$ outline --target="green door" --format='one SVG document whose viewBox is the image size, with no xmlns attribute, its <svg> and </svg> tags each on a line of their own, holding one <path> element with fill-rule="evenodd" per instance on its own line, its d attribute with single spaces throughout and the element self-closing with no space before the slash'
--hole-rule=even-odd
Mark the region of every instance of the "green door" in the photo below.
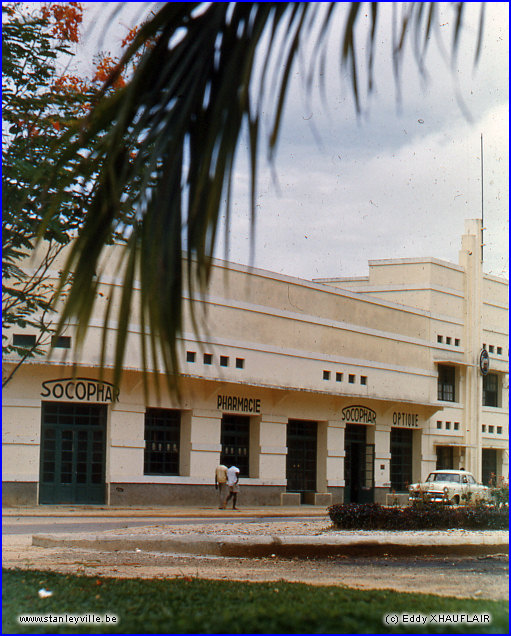
<svg viewBox="0 0 511 636">
<path fill-rule="evenodd" d="M 487 485 L 496 486 L 497 477 L 496 479 L 497 472 L 497 449 L 490 449 L 482 448 L 482 484 Z"/>
<path fill-rule="evenodd" d="M 105 504 L 105 448 L 107 405 L 49 402 L 43 402 L 42 407 L 42 422 L 39 503 L 44 504 Z"/>
<path fill-rule="evenodd" d="M 306 492 L 316 492 L 317 456 L 317 422 L 302 420 L 289 420 L 287 430 L 287 449 L 286 466 L 287 492 L 300 492 L 302 502 L 304 501 Z"/>
<path fill-rule="evenodd" d="M 412 482 L 413 439 L 413 430 L 394 427 L 391 428 L 390 443 L 390 454 L 391 452 L 390 466 L 391 488 L 397 492 L 408 492 L 408 487 Z"/>
<path fill-rule="evenodd" d="M 344 474 L 345 478 L 344 499 L 344 503 L 372 503 L 374 499 L 374 444 L 366 444 L 366 427 L 362 425 L 347 424 L 345 431 L 345 470 Z"/>
</svg>

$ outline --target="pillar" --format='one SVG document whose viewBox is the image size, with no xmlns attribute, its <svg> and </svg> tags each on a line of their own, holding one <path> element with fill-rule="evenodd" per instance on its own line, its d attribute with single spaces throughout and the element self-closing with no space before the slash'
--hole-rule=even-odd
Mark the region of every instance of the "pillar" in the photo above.
<svg viewBox="0 0 511 636">
<path fill-rule="evenodd" d="M 213 482 L 216 467 L 219 462 L 221 450 L 221 413 L 215 410 L 195 409 L 184 419 L 184 434 L 181 440 L 187 448 L 183 450 L 184 458 L 184 463 L 187 472 L 183 474 L 203 479 L 205 483 Z M 186 455 L 190 458 L 187 462 Z"/>
<path fill-rule="evenodd" d="M 324 483 L 318 483 L 318 490 L 321 488 L 320 492 L 328 492 L 332 493 L 332 499 L 333 503 L 342 502 L 345 483 L 344 474 L 345 446 L 345 423 L 337 420 L 332 420 L 325 423 L 326 436 L 324 440 L 326 447 L 324 475 L 320 475 Z"/>
<path fill-rule="evenodd" d="M 482 444 L 481 435 L 482 413 L 482 377 L 479 368 L 479 357 L 482 344 L 482 225 L 481 219 L 465 220 L 465 233 L 462 238 L 462 248 L 459 256 L 459 260 L 465 271 L 465 286 L 464 291 L 466 308 L 464 337 L 465 341 L 465 358 L 466 366 L 464 391 L 460 393 L 463 397 L 465 433 L 467 446 L 466 451 L 466 469 L 472 472 L 476 480 L 480 481 L 482 476 L 481 455 Z"/>
<path fill-rule="evenodd" d="M 285 488 L 286 480 L 286 464 L 287 448 L 286 444 L 287 424 L 287 417 L 264 414 L 259 419 L 257 428 L 258 432 L 258 442 L 256 447 L 258 452 L 258 476 L 262 481 L 281 482 Z"/>
</svg>

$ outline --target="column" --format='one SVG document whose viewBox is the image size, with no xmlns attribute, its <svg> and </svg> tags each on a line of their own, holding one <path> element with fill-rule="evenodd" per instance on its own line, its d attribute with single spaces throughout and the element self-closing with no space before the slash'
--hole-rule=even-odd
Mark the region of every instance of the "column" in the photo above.
<svg viewBox="0 0 511 636">
<path fill-rule="evenodd" d="M 467 447 L 465 468 L 473 473 L 476 480 L 480 481 L 482 476 L 481 458 L 482 448 L 481 432 L 482 416 L 482 381 L 479 366 L 479 356 L 482 345 L 482 264 L 481 255 L 482 233 L 482 221 L 479 219 L 465 220 L 465 233 L 462 238 L 462 247 L 459 260 L 465 271 L 465 290 L 466 312 L 464 317 L 465 323 L 465 360 L 467 364 L 466 370 L 463 402 L 464 410 L 464 423 Z"/>
<path fill-rule="evenodd" d="M 318 482 L 318 489 L 321 488 L 320 492 L 332 492 L 333 502 L 336 503 L 343 500 L 343 489 L 345 485 L 344 472 L 345 446 L 345 423 L 337 420 L 332 420 L 325 423 L 326 435 L 324 442 L 326 446 L 326 453 L 325 470 L 323 478 L 325 483 Z"/>
<path fill-rule="evenodd" d="M 425 437 L 423 434 L 423 429 L 417 429 L 413 431 L 412 442 L 412 483 L 416 483 L 422 481 L 436 466 L 436 454 L 434 454 L 434 461 L 433 468 L 430 468 L 431 462 L 427 463 L 423 461 L 423 451 L 422 444 Z M 425 467 L 425 471 L 423 473 L 423 467 Z"/>
<path fill-rule="evenodd" d="M 258 467 L 259 471 L 258 476 L 261 480 L 275 484 L 280 484 L 285 488 L 286 480 L 286 462 L 287 448 L 286 444 L 287 424 L 287 418 L 282 416 L 278 416 L 263 414 L 259 419 L 258 426 L 259 438 L 257 447 L 258 449 Z"/>
<path fill-rule="evenodd" d="M 219 462 L 221 450 L 221 413 L 215 410 L 194 409 L 183 418 L 181 442 L 182 448 L 182 454 L 180 458 L 183 462 L 183 474 L 199 478 L 205 483 L 213 483 L 215 470 Z"/>
<path fill-rule="evenodd" d="M 261 451 L 261 416 L 250 416 L 249 457 L 249 477 L 252 479 L 256 479 L 260 477 Z"/>
<path fill-rule="evenodd" d="M 375 501 L 380 501 L 377 496 L 376 489 L 385 489 L 385 493 L 389 492 L 391 487 L 390 466 L 391 453 L 390 450 L 390 443 L 391 425 L 381 425 L 374 428 L 372 427 L 368 429 L 367 442 L 371 443 L 371 437 L 374 437 L 375 451 L 375 463 L 374 472 L 375 494 Z M 375 432 L 371 436 L 371 431 Z"/>
<path fill-rule="evenodd" d="M 419 468 L 416 473 L 415 463 L 413 469 L 413 478 L 414 482 L 423 481 L 430 473 L 436 469 L 436 462 L 437 458 L 435 445 L 436 433 L 436 415 L 431 417 L 426 421 L 425 426 L 426 428 L 422 429 L 422 434 L 420 444 L 420 461 Z"/>
<path fill-rule="evenodd" d="M 129 410 L 124 408 L 111 408 L 107 430 L 105 479 L 106 483 L 126 483 L 139 482 L 144 474 L 144 451 L 145 447 L 144 432 L 144 424 L 145 408 L 142 404 L 138 406 L 130 406 Z"/>
</svg>

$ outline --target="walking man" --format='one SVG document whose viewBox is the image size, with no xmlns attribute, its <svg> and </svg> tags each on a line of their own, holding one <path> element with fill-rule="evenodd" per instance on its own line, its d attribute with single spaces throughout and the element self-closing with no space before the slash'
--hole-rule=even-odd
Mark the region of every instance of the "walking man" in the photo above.
<svg viewBox="0 0 511 636">
<path fill-rule="evenodd" d="M 229 490 L 229 494 L 225 500 L 223 507 L 225 509 L 228 501 L 232 498 L 233 502 L 233 510 L 237 510 L 236 505 L 237 494 L 239 493 L 239 470 L 236 466 L 231 466 L 227 471 L 227 485 Z"/>
<path fill-rule="evenodd" d="M 215 489 L 218 490 L 219 502 L 219 508 L 221 509 L 225 508 L 225 502 L 227 495 L 227 473 L 228 469 L 225 465 L 219 464 L 215 471 Z"/>
</svg>

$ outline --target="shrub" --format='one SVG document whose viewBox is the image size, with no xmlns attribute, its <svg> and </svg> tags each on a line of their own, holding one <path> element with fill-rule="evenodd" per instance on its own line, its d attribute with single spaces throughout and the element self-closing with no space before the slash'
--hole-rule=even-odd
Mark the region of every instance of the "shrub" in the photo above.
<svg viewBox="0 0 511 636">
<path fill-rule="evenodd" d="M 403 508 L 385 507 L 379 504 L 337 504 L 329 507 L 328 512 L 332 522 L 338 529 L 387 530 L 413 530 L 458 528 L 463 529 L 505 529 L 509 528 L 508 510 L 506 506 L 499 506 L 483 504 L 453 507 L 440 504 L 422 502 Z"/>
<path fill-rule="evenodd" d="M 509 484 L 503 484 L 491 489 L 492 498 L 496 504 L 500 506 L 503 505 L 509 505 Z"/>
</svg>

